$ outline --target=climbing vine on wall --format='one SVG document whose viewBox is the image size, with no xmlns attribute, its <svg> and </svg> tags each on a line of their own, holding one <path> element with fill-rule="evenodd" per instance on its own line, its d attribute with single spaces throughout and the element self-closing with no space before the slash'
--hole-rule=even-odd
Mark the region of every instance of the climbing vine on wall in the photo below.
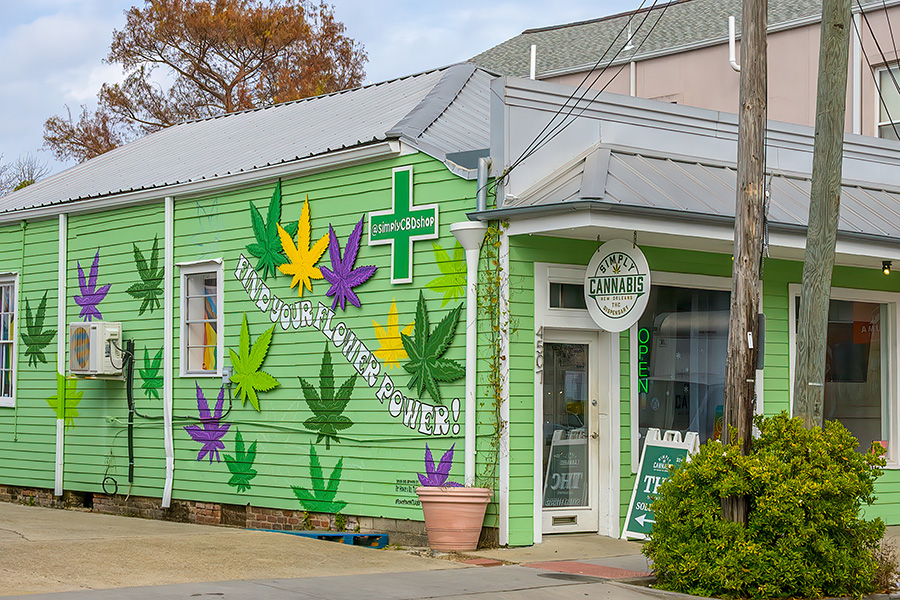
<svg viewBox="0 0 900 600">
<path fill-rule="evenodd" d="M 502 341 L 504 335 L 508 335 L 508 310 L 501 307 L 501 292 L 504 280 L 508 280 L 508 273 L 505 273 L 500 259 L 501 241 L 503 224 L 498 222 L 490 222 L 482 247 L 481 266 L 479 270 L 479 288 L 478 299 L 479 313 L 486 322 L 485 332 L 487 351 L 487 360 L 479 363 L 487 367 L 487 380 L 488 396 L 481 402 L 488 416 L 487 422 L 489 451 L 480 455 L 486 456 L 480 477 L 486 486 L 492 487 L 496 481 L 500 449 L 503 433 L 507 425 L 501 414 L 504 386 L 503 363 L 507 360 Z"/>
</svg>

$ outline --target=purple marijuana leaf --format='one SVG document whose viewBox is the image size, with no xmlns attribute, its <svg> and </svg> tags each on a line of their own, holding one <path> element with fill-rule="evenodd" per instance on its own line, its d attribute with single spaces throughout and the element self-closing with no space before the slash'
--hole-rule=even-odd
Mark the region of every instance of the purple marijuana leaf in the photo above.
<svg viewBox="0 0 900 600">
<path fill-rule="evenodd" d="M 196 389 L 197 401 L 202 428 L 198 425 L 189 425 L 184 427 L 193 440 L 203 444 L 196 460 L 200 461 L 208 454 L 210 464 L 215 456 L 216 461 L 220 463 L 219 450 L 224 450 L 225 446 L 221 440 L 230 428 L 230 423 L 221 423 L 224 398 L 224 386 L 220 387 L 217 402 L 214 413 L 210 413 L 207 401 L 199 385 L 195 383 Z"/>
<path fill-rule="evenodd" d="M 425 461 L 426 475 L 417 474 L 421 485 L 427 487 L 463 487 L 461 484 L 447 480 L 452 466 L 454 448 L 455 444 L 445 453 L 440 460 L 439 465 L 435 468 L 434 461 L 430 449 L 426 443 Z"/>
<path fill-rule="evenodd" d="M 342 258 L 340 245 L 332 226 L 329 225 L 330 233 L 329 252 L 332 268 L 322 266 L 320 269 L 325 279 L 332 283 L 325 295 L 334 297 L 332 309 L 335 310 L 340 301 L 341 310 L 345 310 L 347 300 L 359 309 L 360 301 L 353 289 L 368 280 L 375 272 L 378 267 L 372 266 L 353 267 L 358 254 L 362 232 L 364 216 L 357 224 L 349 237 Z"/>
<path fill-rule="evenodd" d="M 102 320 L 102 315 L 97 306 L 106 296 L 111 284 L 107 284 L 98 289 L 96 288 L 99 265 L 99 247 L 91 267 L 89 276 L 86 283 L 85 278 L 80 262 L 77 263 L 78 278 L 81 295 L 75 295 L 74 300 L 81 307 L 80 316 L 86 321 L 90 321 L 95 317 Z"/>
</svg>

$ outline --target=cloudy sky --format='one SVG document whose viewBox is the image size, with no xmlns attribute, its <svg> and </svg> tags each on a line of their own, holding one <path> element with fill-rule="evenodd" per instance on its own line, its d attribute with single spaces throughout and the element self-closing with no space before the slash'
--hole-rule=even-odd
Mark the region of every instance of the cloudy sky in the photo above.
<svg viewBox="0 0 900 600">
<path fill-rule="evenodd" d="M 64 115 L 67 105 L 76 115 L 82 104 L 93 107 L 101 83 L 122 80 L 121 69 L 102 62 L 108 51 L 112 31 L 124 25 L 124 11 L 142 0 L 1 0 L 0 5 L 0 111 L 0 153 L 5 164 L 28 152 L 50 163 L 54 172 L 70 166 L 55 162 L 49 151 L 41 149 L 44 120 L 55 114 Z M 530 0 L 489 2 L 470 0 L 448 2 L 401 0 L 332 0 L 337 19 L 345 23 L 349 35 L 364 45 L 370 59 L 366 67 L 368 83 L 380 81 L 464 60 L 526 29 L 588 19 L 637 8 L 641 0 L 576 0 L 554 3 L 552 12 L 548 12 L 546 1 Z"/>
</svg>

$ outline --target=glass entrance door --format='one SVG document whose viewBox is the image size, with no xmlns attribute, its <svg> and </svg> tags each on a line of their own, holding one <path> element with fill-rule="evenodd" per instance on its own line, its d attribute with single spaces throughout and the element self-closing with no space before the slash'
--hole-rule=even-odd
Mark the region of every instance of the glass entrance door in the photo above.
<svg viewBox="0 0 900 600">
<path fill-rule="evenodd" d="M 598 489 L 597 472 L 598 442 L 596 345 L 593 340 L 596 336 L 571 334 L 556 336 L 561 341 L 546 341 L 543 346 L 544 360 L 542 393 L 543 417 L 543 529 L 545 533 L 598 530 Z"/>
</svg>

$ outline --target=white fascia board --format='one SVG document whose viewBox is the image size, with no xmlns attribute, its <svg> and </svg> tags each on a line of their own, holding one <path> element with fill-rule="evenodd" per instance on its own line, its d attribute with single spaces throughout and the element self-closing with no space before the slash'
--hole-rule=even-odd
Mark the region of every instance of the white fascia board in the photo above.
<svg viewBox="0 0 900 600">
<path fill-rule="evenodd" d="M 73 201 L 0 214 L 0 224 L 52 217 L 64 213 L 72 215 L 103 211 L 112 208 L 158 202 L 163 202 L 165 197 L 170 196 L 180 199 L 193 198 L 250 184 L 259 184 L 268 179 L 276 179 L 280 177 L 299 176 L 380 160 L 401 155 L 403 150 L 410 151 L 409 147 L 403 148 L 397 139 L 359 147 L 333 152 L 300 160 L 256 169 L 249 171 L 213 177 L 199 181 L 171 185 L 91 199 Z"/>
<path fill-rule="evenodd" d="M 693 223 L 656 217 L 640 217 L 593 211 L 573 211 L 568 213 L 511 220 L 508 231 L 509 235 L 545 235 L 583 239 L 596 239 L 598 230 L 604 231 L 603 239 L 609 239 L 609 233 L 630 240 L 636 231 L 639 244 L 721 253 L 730 252 L 733 246 L 734 232 L 731 224 Z M 886 241 L 846 239 L 836 241 L 836 265 L 879 268 L 882 260 L 900 261 L 900 243 Z M 806 242 L 806 232 L 773 231 L 769 236 L 770 256 L 774 258 L 802 261 Z"/>
</svg>

